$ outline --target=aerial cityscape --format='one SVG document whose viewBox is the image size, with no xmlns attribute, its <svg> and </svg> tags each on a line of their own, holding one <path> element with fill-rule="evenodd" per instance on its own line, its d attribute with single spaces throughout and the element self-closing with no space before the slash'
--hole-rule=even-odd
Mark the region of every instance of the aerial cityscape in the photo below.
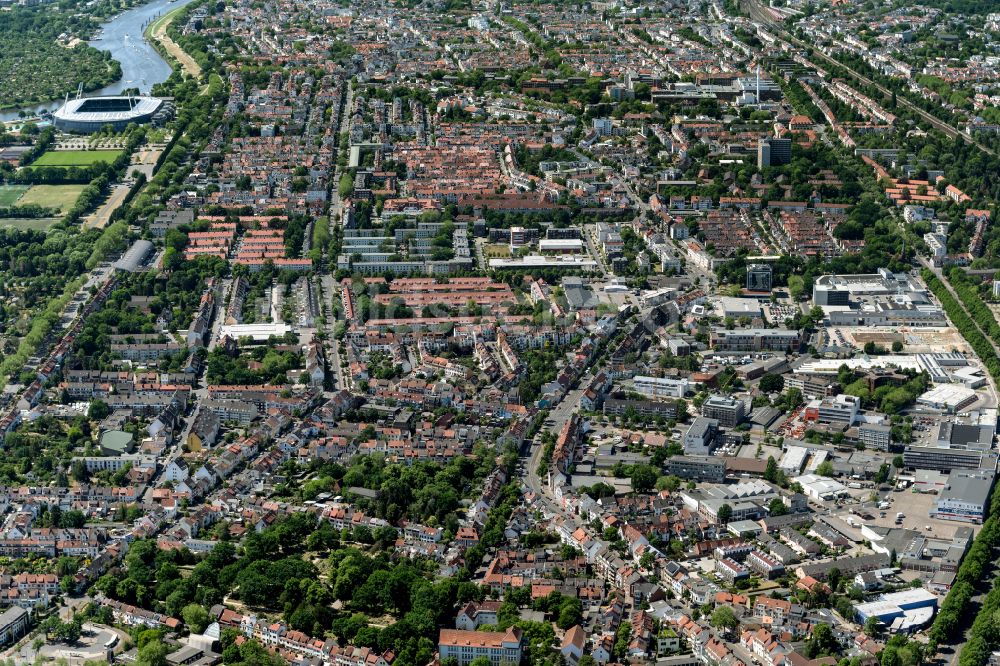
<svg viewBox="0 0 1000 666">
<path fill-rule="evenodd" d="M 994 494 L 1000 410 L 1000 68 L 1000 1 L 976 0 L 0 0 L 0 665 L 306 666 L 1000 666 L 1000 495 Z"/>
</svg>

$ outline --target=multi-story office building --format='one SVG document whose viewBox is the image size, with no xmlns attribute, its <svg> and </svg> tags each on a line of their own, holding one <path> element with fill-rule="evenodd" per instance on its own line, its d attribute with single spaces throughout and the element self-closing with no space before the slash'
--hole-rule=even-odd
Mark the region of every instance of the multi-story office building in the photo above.
<svg viewBox="0 0 1000 666">
<path fill-rule="evenodd" d="M 994 429 L 988 425 L 955 423 L 951 421 L 942 421 L 938 426 L 938 436 L 926 444 L 917 445 L 913 444 L 907 446 L 904 452 L 904 462 L 907 467 L 917 469 L 935 469 L 941 471 L 950 471 L 954 469 L 976 470 L 982 468 L 995 468 L 996 456 L 991 452 L 994 435 Z"/>
<path fill-rule="evenodd" d="M 887 452 L 892 446 L 891 427 L 883 424 L 864 423 L 859 426 L 859 439 L 866 447 Z"/>
<path fill-rule="evenodd" d="M 674 456 L 668 459 L 665 466 L 667 473 L 683 479 L 689 479 L 707 482 L 722 483 L 725 479 L 726 468 L 724 459 L 710 456 L 692 455 Z"/>
<path fill-rule="evenodd" d="M 722 427 L 734 427 L 741 423 L 745 415 L 745 403 L 741 400 L 735 398 L 724 396 L 711 396 L 702 404 L 702 413 L 705 417 L 717 420 Z"/>
<path fill-rule="evenodd" d="M 664 398 L 683 398 L 687 393 L 689 389 L 689 383 L 687 379 L 674 379 L 645 376 L 639 376 L 633 377 L 633 384 L 635 391 L 647 397 Z"/>
<path fill-rule="evenodd" d="M 827 424 L 840 424 L 853 425 L 857 418 L 861 403 L 860 398 L 850 395 L 843 394 L 833 397 L 827 397 L 820 400 L 813 400 L 805 408 L 804 416 L 806 420 Z"/>
<path fill-rule="evenodd" d="M 0 616 L 0 645 L 4 645 L 16 641 L 28 631 L 30 627 L 30 615 L 28 611 L 18 606 L 13 606 L 4 611 Z"/>
<path fill-rule="evenodd" d="M 747 266 L 746 289 L 753 292 L 770 292 L 772 288 L 773 271 L 771 266 L 767 264 L 751 264 Z"/>
<path fill-rule="evenodd" d="M 758 144 L 758 167 L 760 168 L 789 164 L 791 160 L 791 151 L 792 141 L 788 138 L 784 138 L 769 137 L 760 140 Z"/>
</svg>

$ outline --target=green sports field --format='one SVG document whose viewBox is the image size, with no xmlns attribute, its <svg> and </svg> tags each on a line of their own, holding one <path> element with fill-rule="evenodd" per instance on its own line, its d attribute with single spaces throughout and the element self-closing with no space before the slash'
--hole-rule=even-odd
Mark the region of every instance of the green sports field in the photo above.
<svg viewBox="0 0 1000 666">
<path fill-rule="evenodd" d="M 5 207 L 9 207 L 15 205 L 20 197 L 30 188 L 26 185 L 0 185 L 0 208 Z"/>
<path fill-rule="evenodd" d="M 122 152 L 117 150 L 88 150 L 86 151 L 47 151 L 34 161 L 30 166 L 88 166 L 98 161 L 103 161 L 109 163 L 113 162 Z"/>
<path fill-rule="evenodd" d="M 70 185 L 32 185 L 29 190 L 23 194 L 18 202 L 18 205 L 36 204 L 40 206 L 59 209 L 60 213 L 65 213 L 74 205 L 85 185 L 81 184 L 74 184 Z"/>
</svg>

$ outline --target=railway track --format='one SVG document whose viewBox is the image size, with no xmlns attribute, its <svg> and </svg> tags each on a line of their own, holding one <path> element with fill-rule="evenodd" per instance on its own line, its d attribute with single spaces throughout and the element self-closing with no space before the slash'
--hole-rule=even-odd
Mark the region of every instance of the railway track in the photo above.
<svg viewBox="0 0 1000 666">
<path fill-rule="evenodd" d="M 965 143 L 973 145 L 989 155 L 996 155 L 995 151 L 977 141 L 968 134 L 919 107 L 908 100 L 897 95 L 896 104 L 913 112 L 930 125 L 951 138 L 961 138 Z M 789 43 L 802 48 L 810 48 L 809 44 L 804 43 L 786 32 L 781 24 L 773 18 L 758 0 L 741 0 L 741 5 L 748 13 L 751 19 L 765 25 L 777 35 Z M 855 79 L 878 90 L 886 98 L 892 98 L 892 91 L 837 60 L 813 48 L 813 55 L 829 64 L 845 70 Z"/>
</svg>

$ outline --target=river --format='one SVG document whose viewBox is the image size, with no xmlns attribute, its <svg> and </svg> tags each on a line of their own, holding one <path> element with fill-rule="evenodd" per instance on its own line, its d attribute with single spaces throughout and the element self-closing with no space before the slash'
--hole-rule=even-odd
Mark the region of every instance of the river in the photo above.
<svg viewBox="0 0 1000 666">
<path fill-rule="evenodd" d="M 105 87 L 85 94 L 89 96 L 116 94 L 127 88 L 136 88 L 147 94 L 155 84 L 165 81 L 171 74 L 172 68 L 144 38 L 143 32 L 150 20 L 187 4 L 193 0 L 153 0 L 147 4 L 125 11 L 101 26 L 100 30 L 89 44 L 98 49 L 110 52 L 113 58 L 121 64 L 122 76 L 120 80 Z M 0 112 L 0 122 L 18 119 L 20 110 L 31 117 L 43 110 L 55 110 L 64 101 L 60 99 L 44 104 Z"/>
</svg>

